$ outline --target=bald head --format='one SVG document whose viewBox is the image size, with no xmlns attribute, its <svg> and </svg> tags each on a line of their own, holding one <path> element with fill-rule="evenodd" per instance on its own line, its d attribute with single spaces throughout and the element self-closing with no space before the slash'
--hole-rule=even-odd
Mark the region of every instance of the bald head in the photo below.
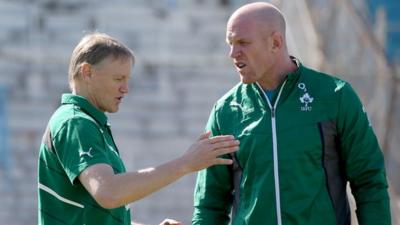
<svg viewBox="0 0 400 225">
<path fill-rule="evenodd" d="M 271 32 L 277 31 L 284 35 L 285 35 L 285 31 L 286 27 L 284 17 L 280 10 L 273 5 L 269 3 L 263 2 L 257 2 L 253 3 L 247 4 L 238 9 L 233 13 L 229 19 L 228 24 L 228 28 L 229 28 L 240 22 L 246 21 L 246 23 L 256 23 L 261 27 L 259 28 L 264 28 Z"/>
<path fill-rule="evenodd" d="M 247 4 L 236 10 L 228 20 L 226 35 L 226 40 L 230 48 L 229 54 L 233 61 L 237 70 L 241 76 L 241 81 L 246 84 L 257 82 L 266 90 L 274 90 L 281 82 L 287 73 L 296 69 L 295 65 L 290 58 L 285 37 L 285 20 L 283 14 L 273 4 L 262 2 Z"/>
</svg>

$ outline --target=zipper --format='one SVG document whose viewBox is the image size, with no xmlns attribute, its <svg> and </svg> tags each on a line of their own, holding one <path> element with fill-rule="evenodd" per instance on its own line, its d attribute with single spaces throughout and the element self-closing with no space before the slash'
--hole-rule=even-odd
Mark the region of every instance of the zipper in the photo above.
<svg viewBox="0 0 400 225">
<path fill-rule="evenodd" d="M 271 111 L 271 122 L 272 136 L 273 152 L 274 174 L 275 191 L 276 203 L 277 224 L 282 225 L 281 211 L 280 192 L 280 188 L 278 166 L 278 148 L 277 143 L 276 122 L 276 108 L 280 98 L 283 89 L 286 83 L 286 79 L 280 89 L 277 97 L 273 106 L 272 105 L 268 97 L 265 93 L 261 86 L 257 83 L 258 86 L 262 92 L 266 100 Z"/>
</svg>

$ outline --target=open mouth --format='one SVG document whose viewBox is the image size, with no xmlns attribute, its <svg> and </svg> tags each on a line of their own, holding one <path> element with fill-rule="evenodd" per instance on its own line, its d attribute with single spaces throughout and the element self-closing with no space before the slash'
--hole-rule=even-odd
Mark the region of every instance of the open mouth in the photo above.
<svg viewBox="0 0 400 225">
<path fill-rule="evenodd" d="M 238 62 L 234 64 L 236 65 L 236 67 L 240 69 L 244 68 L 246 65 L 245 63 Z"/>
</svg>

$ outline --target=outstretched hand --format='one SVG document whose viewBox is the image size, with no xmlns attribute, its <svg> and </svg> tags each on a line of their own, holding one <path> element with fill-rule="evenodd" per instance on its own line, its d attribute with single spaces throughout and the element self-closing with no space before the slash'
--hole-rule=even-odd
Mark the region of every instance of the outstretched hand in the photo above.
<svg viewBox="0 0 400 225">
<path fill-rule="evenodd" d="M 192 144 L 186 153 L 181 157 L 185 163 L 185 168 L 187 172 L 192 172 L 200 170 L 208 167 L 214 165 L 227 165 L 232 164 L 232 160 L 228 159 L 220 158 L 220 156 L 234 152 L 239 149 L 239 141 L 235 139 L 232 135 L 225 135 L 210 137 L 210 132 L 206 132 L 200 136 L 196 142 Z"/>
</svg>

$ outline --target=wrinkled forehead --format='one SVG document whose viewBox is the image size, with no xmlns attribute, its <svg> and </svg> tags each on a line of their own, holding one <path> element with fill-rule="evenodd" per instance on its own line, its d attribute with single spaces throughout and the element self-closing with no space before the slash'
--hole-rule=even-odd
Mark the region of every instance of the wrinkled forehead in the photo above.
<svg viewBox="0 0 400 225">
<path fill-rule="evenodd" d="M 234 28 L 240 27 L 250 23 L 252 19 L 249 15 L 244 14 L 234 13 L 229 19 L 227 23 L 227 31 L 230 30 L 231 30 Z"/>
<path fill-rule="evenodd" d="M 250 17 L 246 17 L 240 16 L 242 17 L 231 17 L 228 22 L 227 24 L 226 33 L 226 39 L 229 40 L 236 37 L 243 37 L 254 34 L 255 32 L 259 32 L 263 30 L 261 23 L 256 20 L 256 19 Z"/>
<path fill-rule="evenodd" d="M 229 31 L 242 30 L 247 28 L 252 31 L 257 30 L 262 30 L 270 32 L 270 31 L 275 30 L 280 31 L 278 32 L 284 33 L 285 29 L 285 21 L 283 16 L 279 10 L 275 8 L 271 7 L 259 7 L 261 8 L 253 7 L 245 7 L 236 11 L 235 11 L 229 19 L 227 25 L 227 34 Z"/>
<path fill-rule="evenodd" d="M 254 19 L 248 16 L 244 15 L 237 15 L 233 14 L 229 19 L 227 23 L 227 32 L 233 31 L 236 30 L 242 30 L 251 25 L 254 21 L 253 21 Z"/>
</svg>

